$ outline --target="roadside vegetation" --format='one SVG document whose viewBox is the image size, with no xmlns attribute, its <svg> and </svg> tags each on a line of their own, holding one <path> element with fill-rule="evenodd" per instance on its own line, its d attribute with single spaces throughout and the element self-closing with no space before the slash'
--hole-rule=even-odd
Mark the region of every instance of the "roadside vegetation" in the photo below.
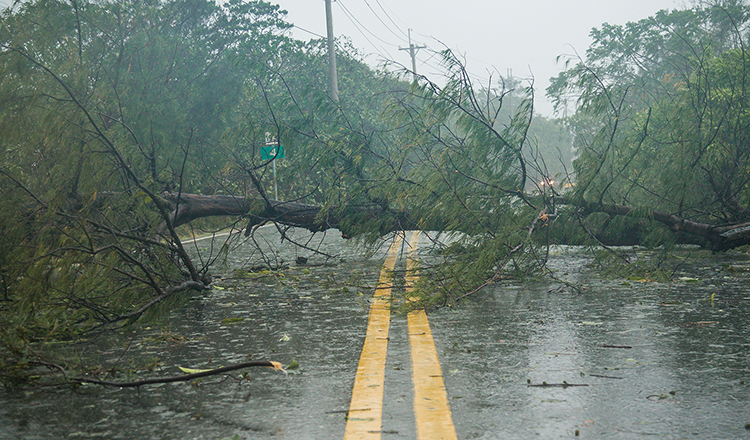
<svg viewBox="0 0 750 440">
<path fill-rule="evenodd" d="M 450 246 L 439 250 L 437 264 L 423 266 L 416 306 L 449 305 L 497 281 L 543 275 L 550 244 L 592 245 L 605 250 L 602 260 L 628 265 L 627 255 L 611 246 L 627 244 L 668 249 L 686 242 L 719 252 L 750 244 L 750 61 L 748 57 L 750 5 L 743 1 L 696 2 L 691 8 L 664 12 L 624 26 L 605 25 L 592 31 L 594 43 L 580 59 L 560 60 L 569 66 L 546 91 L 569 116 L 551 121 L 534 113 L 534 85 L 498 75 L 488 84 L 474 84 L 463 62 L 448 50 L 439 53 L 447 73 L 440 80 L 369 66 L 347 41 L 338 41 L 340 100 L 328 97 L 325 41 L 290 39 L 284 10 L 263 1 L 150 0 L 133 2 L 37 0 L 17 3 L 0 18 L 0 316 L 0 369 L 15 376 L 26 367 L 58 364 L 33 348 L 41 341 L 72 341 L 126 326 L 184 303 L 191 293 L 212 285 L 211 267 L 230 246 L 196 256 L 184 238 L 236 227 L 251 236 L 257 226 L 271 221 L 282 232 L 292 227 L 318 231 L 337 229 L 346 237 L 369 243 L 400 230 L 417 229 L 459 234 Z M 284 146 L 285 158 L 274 161 L 263 151 L 270 146 Z"/>
</svg>

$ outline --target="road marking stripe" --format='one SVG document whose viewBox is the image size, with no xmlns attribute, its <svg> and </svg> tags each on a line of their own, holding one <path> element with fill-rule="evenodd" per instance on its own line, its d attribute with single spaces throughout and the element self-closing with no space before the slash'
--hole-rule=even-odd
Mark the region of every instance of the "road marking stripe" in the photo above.
<svg viewBox="0 0 750 440">
<path fill-rule="evenodd" d="M 408 313 L 408 331 L 411 350 L 412 370 L 412 377 L 414 388 L 414 410 L 416 422 L 418 440 L 453 440 L 457 439 L 437 353 L 428 320 L 424 310 L 419 310 Z M 416 250 L 420 233 L 416 230 L 412 235 L 409 245 L 407 264 L 406 285 L 407 297 L 418 277 L 416 267 Z"/>
<path fill-rule="evenodd" d="M 384 380 L 390 318 L 391 296 L 392 283 L 391 278 L 402 243 L 401 235 L 397 235 L 390 247 L 380 274 L 380 278 L 370 308 L 367 331 L 354 384 L 344 440 L 381 439 Z M 353 410 L 357 412 L 352 415 Z"/>
</svg>

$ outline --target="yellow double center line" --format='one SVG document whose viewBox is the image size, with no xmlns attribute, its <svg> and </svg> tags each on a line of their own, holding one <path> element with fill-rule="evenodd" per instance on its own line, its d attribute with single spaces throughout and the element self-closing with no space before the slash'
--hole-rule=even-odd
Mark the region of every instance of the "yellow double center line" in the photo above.
<svg viewBox="0 0 750 440">
<path fill-rule="evenodd" d="M 381 439 L 384 382 L 390 314 L 390 302 L 392 286 L 390 274 L 394 269 L 402 243 L 401 237 L 396 237 L 388 252 L 370 310 L 367 332 L 354 384 L 344 440 Z M 418 440 L 456 439 L 455 431 L 436 349 L 426 314 L 422 309 L 408 314 L 408 328 L 412 365 L 412 378 L 414 386 L 414 410 Z M 409 293 L 417 279 L 416 266 L 416 250 L 420 234 L 416 230 L 411 236 L 407 258 L 406 288 Z"/>
<path fill-rule="evenodd" d="M 390 318 L 390 302 L 392 285 L 390 279 L 391 273 L 394 269 L 402 241 L 401 237 L 397 236 L 388 251 L 370 308 L 367 331 L 354 384 L 345 435 L 345 440 L 376 439 L 381 438 L 384 378 Z"/>
</svg>

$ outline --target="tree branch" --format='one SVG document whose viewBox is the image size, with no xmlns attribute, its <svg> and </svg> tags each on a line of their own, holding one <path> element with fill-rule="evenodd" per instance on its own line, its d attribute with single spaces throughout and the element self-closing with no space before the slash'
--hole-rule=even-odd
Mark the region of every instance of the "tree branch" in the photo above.
<svg viewBox="0 0 750 440">
<path fill-rule="evenodd" d="M 73 378 L 71 382 L 89 383 L 93 384 L 123 388 L 130 388 L 146 385 L 178 382 L 187 381 L 199 378 L 222 374 L 228 372 L 251 367 L 268 367 L 285 372 L 280 363 L 271 361 L 251 361 L 214 369 L 178 376 L 171 377 L 146 379 L 138 381 L 128 382 L 119 382 L 81 377 Z"/>
</svg>

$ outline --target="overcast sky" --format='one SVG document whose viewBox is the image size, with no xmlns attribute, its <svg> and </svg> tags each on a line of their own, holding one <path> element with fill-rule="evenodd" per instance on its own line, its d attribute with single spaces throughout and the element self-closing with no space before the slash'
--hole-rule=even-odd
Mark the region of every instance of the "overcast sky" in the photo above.
<svg viewBox="0 0 750 440">
<path fill-rule="evenodd" d="M 516 78 L 534 78 L 537 99 L 536 110 L 545 116 L 550 116 L 552 108 L 543 95 L 551 77 L 556 76 L 563 66 L 554 61 L 560 55 L 578 53 L 583 56 L 590 43 L 589 31 L 603 23 L 622 24 L 651 16 L 660 9 L 674 9 L 683 7 L 686 3 L 681 0 L 532 0 L 528 1 L 478 0 L 449 1 L 445 0 L 334 0 L 332 5 L 335 36 L 348 36 L 355 46 L 368 55 L 367 61 L 374 65 L 387 58 L 407 66 L 411 64 L 408 52 L 398 49 L 408 47 L 407 31 L 412 28 L 412 39 L 415 44 L 429 47 L 418 52 L 417 71 L 428 76 L 439 75 L 438 61 L 428 49 L 441 50 L 447 46 L 465 57 L 469 72 L 478 78 L 489 78 L 489 71 L 506 76 L 510 69 Z M 271 0 L 289 12 L 286 18 L 300 29 L 294 29 L 294 37 L 304 40 L 326 35 L 325 0 Z"/>
<path fill-rule="evenodd" d="M 506 76 L 510 70 L 516 78 L 534 78 L 537 100 L 535 104 L 538 112 L 545 116 L 551 116 L 551 106 L 543 95 L 551 77 L 557 75 L 563 66 L 555 62 L 556 57 L 578 52 L 582 57 L 590 43 L 589 31 L 603 23 L 622 24 L 651 16 L 658 10 L 685 7 L 686 0 L 463 0 L 334 0 L 332 7 L 335 36 L 348 36 L 355 46 L 366 54 L 368 63 L 377 65 L 388 59 L 409 67 L 411 62 L 408 52 L 398 49 L 408 47 L 407 29 L 412 29 L 412 39 L 415 44 L 428 46 L 418 52 L 417 71 L 438 80 L 441 72 L 433 52 L 448 47 L 465 57 L 469 72 L 479 80 L 488 78 L 490 72 Z M 325 0 L 269 0 L 288 11 L 287 19 L 298 27 L 293 32 L 294 37 L 303 40 L 326 35 Z M 9 4 L 10 0 L 0 0 L 0 5 Z"/>
</svg>

